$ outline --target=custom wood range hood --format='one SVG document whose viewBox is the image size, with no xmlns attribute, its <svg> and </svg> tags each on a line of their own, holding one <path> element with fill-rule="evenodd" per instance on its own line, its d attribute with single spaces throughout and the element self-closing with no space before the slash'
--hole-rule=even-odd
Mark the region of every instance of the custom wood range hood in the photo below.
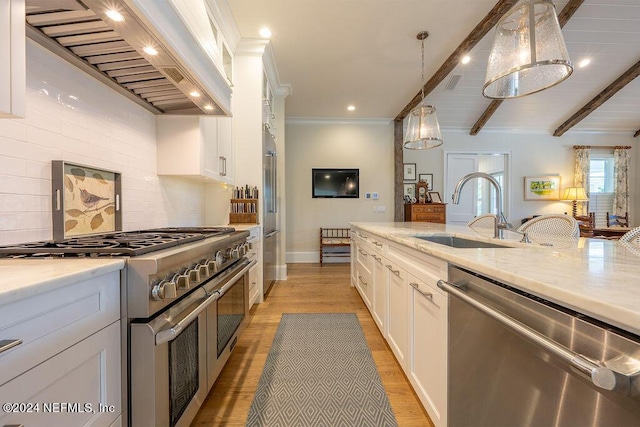
<svg viewBox="0 0 640 427">
<path fill-rule="evenodd" d="M 115 0 L 107 3 L 99 0 L 26 0 L 26 16 L 27 36 L 59 56 L 156 114 L 184 114 L 231 115 L 230 106 L 231 89 L 226 77 L 221 73 L 190 32 L 171 2 L 149 6 L 156 11 L 156 16 L 149 16 L 149 9 L 143 11 L 140 0 Z M 116 22 L 107 16 L 108 9 L 116 9 L 124 19 Z M 158 53 L 152 56 L 142 50 L 147 46 L 152 46 Z M 171 25 L 157 25 L 163 22 L 171 21 Z"/>
</svg>

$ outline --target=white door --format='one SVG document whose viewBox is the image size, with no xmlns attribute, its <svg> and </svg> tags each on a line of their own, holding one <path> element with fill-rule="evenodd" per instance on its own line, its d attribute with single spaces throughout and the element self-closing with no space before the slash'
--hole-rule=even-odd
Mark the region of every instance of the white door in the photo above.
<svg viewBox="0 0 640 427">
<path fill-rule="evenodd" d="M 477 171 L 478 161 L 478 156 L 475 154 L 465 154 L 447 153 L 446 166 L 446 180 L 443 201 L 447 203 L 447 223 L 467 225 L 465 224 L 475 216 L 476 211 L 477 189 L 477 180 L 472 180 L 466 183 L 461 191 L 459 204 L 452 204 L 452 196 L 457 183 L 461 178 L 470 173 Z"/>
</svg>

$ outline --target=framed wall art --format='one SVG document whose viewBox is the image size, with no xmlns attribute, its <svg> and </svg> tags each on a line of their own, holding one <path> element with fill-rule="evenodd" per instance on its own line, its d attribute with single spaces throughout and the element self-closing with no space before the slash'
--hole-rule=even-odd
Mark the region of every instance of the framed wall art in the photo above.
<svg viewBox="0 0 640 427">
<path fill-rule="evenodd" d="M 410 183 L 406 183 L 402 185 L 404 189 L 403 194 L 405 196 L 409 196 L 410 199 L 413 199 L 415 196 L 415 184 Z"/>
<path fill-rule="evenodd" d="M 432 203 L 442 203 L 442 200 L 440 196 L 439 192 L 431 191 L 428 193 Z"/>
<path fill-rule="evenodd" d="M 121 198 L 121 173 L 60 161 L 52 161 L 52 197 L 53 219 L 53 240 L 61 240 L 72 237 L 102 233 L 114 232 L 122 230 L 122 219 L 120 206 Z"/>
<path fill-rule="evenodd" d="M 414 163 L 404 163 L 403 166 L 404 166 L 403 171 L 404 171 L 403 176 L 403 180 L 406 181 L 416 181 L 417 177 L 416 172 L 416 164 Z"/>
<path fill-rule="evenodd" d="M 534 201 L 539 200 L 556 201 L 560 199 L 560 176 L 548 175 L 550 176 L 533 176 L 524 178 L 524 200 Z"/>
<path fill-rule="evenodd" d="M 431 191 L 434 189 L 433 184 L 433 174 L 419 174 L 418 177 L 419 181 L 425 181 L 428 185 L 428 190 L 432 190 Z"/>
</svg>

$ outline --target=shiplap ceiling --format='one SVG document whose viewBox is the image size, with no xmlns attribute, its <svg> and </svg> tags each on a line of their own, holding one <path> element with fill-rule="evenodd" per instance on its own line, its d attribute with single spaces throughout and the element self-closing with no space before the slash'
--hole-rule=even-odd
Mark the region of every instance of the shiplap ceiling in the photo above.
<svg viewBox="0 0 640 427">
<path fill-rule="evenodd" d="M 431 34 L 425 42 L 425 80 L 429 79 L 463 40 L 494 6 L 497 0 L 322 0 L 228 0 L 242 38 L 259 38 L 260 27 L 269 27 L 273 33 L 271 39 L 281 82 L 291 84 L 293 91 L 286 101 L 286 117 L 318 119 L 349 118 L 366 119 L 394 119 L 421 88 L 420 42 L 415 38 L 418 32 L 425 30 Z M 480 131 L 495 130 L 540 131 L 551 133 L 640 59 L 640 0 L 585 0 L 562 30 L 574 68 L 573 75 L 556 87 L 523 98 L 505 101 Z M 469 52 L 471 63 L 464 65 L 460 64 L 426 97 L 436 107 L 441 128 L 469 131 L 491 102 L 480 94 L 485 77 L 486 64 L 493 37 L 493 29 Z M 633 135 L 640 127 L 640 77 L 626 86 L 569 131 L 628 132 Z M 455 74 L 461 77 L 453 90 L 445 89 Z M 580 68 L 576 65 L 586 57 L 592 61 L 587 67 Z M 559 13 L 568 1 L 558 0 L 554 3 Z M 354 104 L 357 110 L 350 112 L 345 107 Z"/>
</svg>

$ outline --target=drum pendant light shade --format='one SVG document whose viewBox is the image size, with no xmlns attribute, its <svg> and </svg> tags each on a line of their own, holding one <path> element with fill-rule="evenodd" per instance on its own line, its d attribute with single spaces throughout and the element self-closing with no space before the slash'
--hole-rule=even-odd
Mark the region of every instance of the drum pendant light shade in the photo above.
<svg viewBox="0 0 640 427">
<path fill-rule="evenodd" d="M 483 95 L 488 98 L 498 99 L 517 98 L 544 90 L 561 82 L 570 76 L 573 70 L 558 21 L 555 7 L 550 0 L 521 0 L 497 23 L 494 41 L 488 62 L 485 83 L 483 87 Z"/>
<path fill-rule="evenodd" d="M 417 106 L 410 111 L 407 120 L 407 126 L 403 143 L 404 148 L 416 150 L 428 149 L 436 147 L 443 143 L 441 134 L 436 114 L 435 107 L 426 104 L 424 93 L 424 40 L 428 37 L 429 33 L 424 30 L 416 35 L 418 40 L 421 40 L 421 53 L 422 65 L 421 69 L 422 81 L 421 92 L 422 96 L 421 101 Z"/>
<path fill-rule="evenodd" d="M 434 148 L 442 144 L 443 142 L 436 114 L 436 108 L 430 105 L 426 105 L 424 99 L 418 106 L 411 110 L 408 116 L 407 128 L 405 133 L 404 148 L 411 149 L 425 149 Z"/>
</svg>

